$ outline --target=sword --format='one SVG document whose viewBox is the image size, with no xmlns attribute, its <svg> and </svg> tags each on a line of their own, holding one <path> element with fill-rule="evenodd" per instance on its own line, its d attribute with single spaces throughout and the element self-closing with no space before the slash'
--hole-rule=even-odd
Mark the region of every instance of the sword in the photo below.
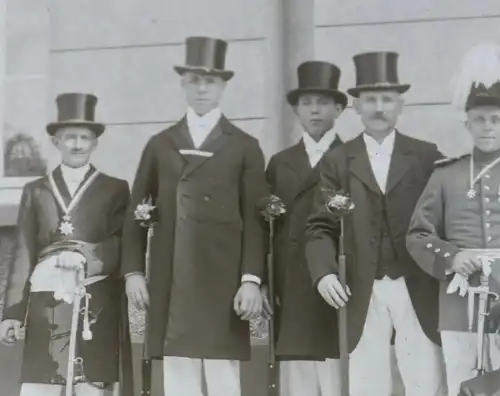
<svg viewBox="0 0 500 396">
<path fill-rule="evenodd" d="M 339 348 L 340 356 L 341 386 L 341 396 L 350 396 L 349 383 L 349 362 L 347 318 L 347 305 L 345 305 L 339 309 Z M 339 280 L 342 286 L 343 290 L 346 290 L 347 281 L 346 276 L 346 258 L 344 244 L 344 217 L 341 215 L 340 220 L 341 230 L 339 240 L 339 254 L 338 258 L 339 272 Z"/>
<path fill-rule="evenodd" d="M 149 353 L 148 336 L 149 330 L 149 319 L 148 308 L 146 308 L 145 317 L 144 339 L 143 344 L 141 374 L 142 372 L 142 379 L 141 396 L 147 396 L 151 395 L 152 381 L 152 361 L 151 357 Z M 146 279 L 149 279 L 150 255 L 150 241 L 153 235 L 154 231 L 153 226 L 148 227 L 147 237 L 146 260 Z"/>
</svg>

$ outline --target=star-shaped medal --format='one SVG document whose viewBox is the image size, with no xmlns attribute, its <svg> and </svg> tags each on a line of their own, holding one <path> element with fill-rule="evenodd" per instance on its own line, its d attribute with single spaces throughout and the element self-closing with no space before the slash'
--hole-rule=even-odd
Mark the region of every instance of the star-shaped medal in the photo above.
<svg viewBox="0 0 500 396">
<path fill-rule="evenodd" d="M 476 190 L 471 188 L 467 193 L 467 197 L 469 200 L 473 200 L 476 196 L 477 195 Z"/>
<path fill-rule="evenodd" d="M 59 229 L 59 230 L 63 235 L 68 236 L 73 234 L 74 228 L 73 224 L 71 222 L 71 218 L 68 216 L 64 216 L 63 219 L 64 221 L 60 224 Z"/>
</svg>

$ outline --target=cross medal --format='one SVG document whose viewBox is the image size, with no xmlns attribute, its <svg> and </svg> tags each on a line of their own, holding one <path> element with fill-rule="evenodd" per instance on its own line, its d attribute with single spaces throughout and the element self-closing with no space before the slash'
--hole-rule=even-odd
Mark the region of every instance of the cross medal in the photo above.
<svg viewBox="0 0 500 396">
<path fill-rule="evenodd" d="M 65 215 L 63 216 L 63 220 L 59 226 L 59 230 L 63 235 L 68 236 L 72 235 L 74 230 L 74 227 L 71 221 L 71 217 L 69 215 Z"/>
</svg>

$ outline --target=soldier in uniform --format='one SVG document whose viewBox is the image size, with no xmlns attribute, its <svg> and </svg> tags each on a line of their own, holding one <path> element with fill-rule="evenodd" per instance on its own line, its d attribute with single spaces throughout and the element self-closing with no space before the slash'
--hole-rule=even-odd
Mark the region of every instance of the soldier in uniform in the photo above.
<svg viewBox="0 0 500 396">
<path fill-rule="evenodd" d="M 392 392 L 391 357 L 391 337 L 395 329 L 395 350 L 407 396 L 437 396 L 442 394 L 441 360 L 437 327 L 437 282 L 418 267 L 406 251 L 405 238 L 408 224 L 418 198 L 433 170 L 435 160 L 441 156 L 435 145 L 406 136 L 395 129 L 397 121 L 403 109 L 402 94 L 411 86 L 399 83 L 397 75 L 397 54 L 389 51 L 356 55 L 354 59 L 356 64 L 357 86 L 347 91 L 355 98 L 354 107 L 366 128 L 361 135 L 326 154 L 321 163 L 321 175 L 314 202 L 313 212 L 308 222 L 306 255 L 313 281 L 322 297 L 335 308 L 347 305 L 350 364 L 350 388 L 352 396 L 390 396 Z M 339 220 L 325 209 L 326 198 L 322 190 L 350 194 L 355 206 L 354 212 L 345 219 L 345 241 L 348 289 L 344 290 L 337 277 L 336 240 L 339 234 Z"/>
<path fill-rule="evenodd" d="M 60 396 L 65 383 L 70 354 L 69 347 L 73 308 L 70 302 L 74 291 L 74 276 L 69 273 L 80 266 L 84 270 L 87 298 L 82 301 L 77 334 L 76 357 L 81 358 L 80 364 L 75 364 L 75 372 L 82 380 L 75 385 L 76 396 L 98 396 L 111 395 L 120 378 L 126 381 L 121 387 L 120 395 L 132 395 L 133 389 L 128 321 L 123 280 L 120 275 L 120 248 L 122 224 L 129 200 L 129 188 L 126 181 L 114 178 L 99 171 L 89 162 L 105 126 L 93 120 L 97 97 L 88 94 L 68 93 L 57 97 L 59 120 L 46 127 L 62 157 L 61 164 L 48 175 L 27 184 L 23 190 L 18 221 L 17 239 L 6 289 L 4 319 L 0 326 L 0 339 L 7 344 L 11 344 L 21 337 L 26 324 L 22 374 L 21 396 Z"/>
<path fill-rule="evenodd" d="M 133 186 L 129 213 L 125 221 L 122 271 L 125 276 L 128 296 L 140 309 L 149 306 L 148 340 L 150 357 L 164 360 L 164 391 L 167 396 L 200 396 L 205 382 L 209 396 L 240 396 L 239 362 L 250 358 L 249 319 L 262 311 L 260 286 L 265 264 L 265 238 L 257 203 L 266 193 L 264 156 L 257 140 L 234 125 L 222 114 L 218 106 L 225 87 L 233 72 L 225 69 L 226 41 L 206 37 L 192 37 L 187 39 L 186 66 L 176 66 L 189 105 L 186 115 L 175 125 L 153 136 L 144 148 Z M 134 217 L 135 207 L 149 197 L 153 198 L 158 220 L 151 241 L 151 258 L 147 288 L 145 276 L 146 231 Z"/>
<path fill-rule="evenodd" d="M 340 71 L 335 65 L 325 62 L 311 61 L 301 64 L 298 68 L 299 87 L 289 92 L 287 98 L 298 118 L 303 129 L 302 138 L 297 144 L 276 154 L 271 158 L 267 170 L 267 177 L 272 193 L 282 198 L 287 207 L 287 213 L 278 220 L 275 238 L 275 288 L 280 304 L 277 314 L 277 339 L 276 354 L 281 363 L 281 391 L 288 396 L 328 396 L 337 394 L 332 390 L 339 385 L 337 360 L 325 360 L 339 355 L 335 343 L 336 317 L 318 294 L 312 285 L 305 257 L 305 243 L 304 232 L 312 202 L 314 187 L 319 180 L 319 162 L 325 153 L 343 143 L 334 129 L 334 122 L 347 105 L 347 96 L 338 90 Z"/>
<path fill-rule="evenodd" d="M 454 103 L 466 113 L 465 126 L 473 139 L 474 147 L 471 154 L 442 162 L 430 179 L 418 203 L 410 224 L 407 239 L 408 250 L 420 267 L 440 281 L 439 312 L 439 330 L 441 334 L 448 386 L 450 396 L 457 396 L 461 382 L 474 377 L 477 361 L 475 328 L 469 331 L 468 297 L 464 297 L 470 284 L 477 285 L 483 266 L 480 256 L 500 247 L 500 46 L 482 45 L 474 48 L 465 56 L 456 77 Z M 494 369 L 500 368 L 500 337 L 496 334 L 489 334 L 487 358 Z M 490 279 L 492 289 L 498 286 L 498 259 L 492 266 L 493 273 Z M 488 333 L 497 329 L 487 329 Z"/>
</svg>

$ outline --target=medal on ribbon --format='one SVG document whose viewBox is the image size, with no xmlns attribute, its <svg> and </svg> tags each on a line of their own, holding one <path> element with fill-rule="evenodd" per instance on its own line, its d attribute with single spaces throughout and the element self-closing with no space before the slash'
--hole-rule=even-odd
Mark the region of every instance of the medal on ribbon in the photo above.
<svg viewBox="0 0 500 396">
<path fill-rule="evenodd" d="M 61 234 L 65 236 L 69 236 L 73 235 L 74 227 L 70 213 L 77 205 L 81 199 L 82 196 L 100 172 L 95 171 L 86 181 L 83 185 L 74 196 L 67 207 L 58 188 L 54 180 L 52 172 L 49 175 L 49 181 L 55 197 L 58 203 L 64 214 L 60 223 L 58 229 Z"/>
<path fill-rule="evenodd" d="M 484 175 L 500 162 L 500 156 L 491 162 L 480 171 L 478 175 L 474 177 L 474 168 L 473 157 L 471 154 L 470 161 L 470 187 L 467 193 L 467 199 L 471 200 L 475 199 L 477 195 L 477 192 L 474 186 Z M 500 197 L 500 186 L 499 188 L 499 199 Z"/>
</svg>

